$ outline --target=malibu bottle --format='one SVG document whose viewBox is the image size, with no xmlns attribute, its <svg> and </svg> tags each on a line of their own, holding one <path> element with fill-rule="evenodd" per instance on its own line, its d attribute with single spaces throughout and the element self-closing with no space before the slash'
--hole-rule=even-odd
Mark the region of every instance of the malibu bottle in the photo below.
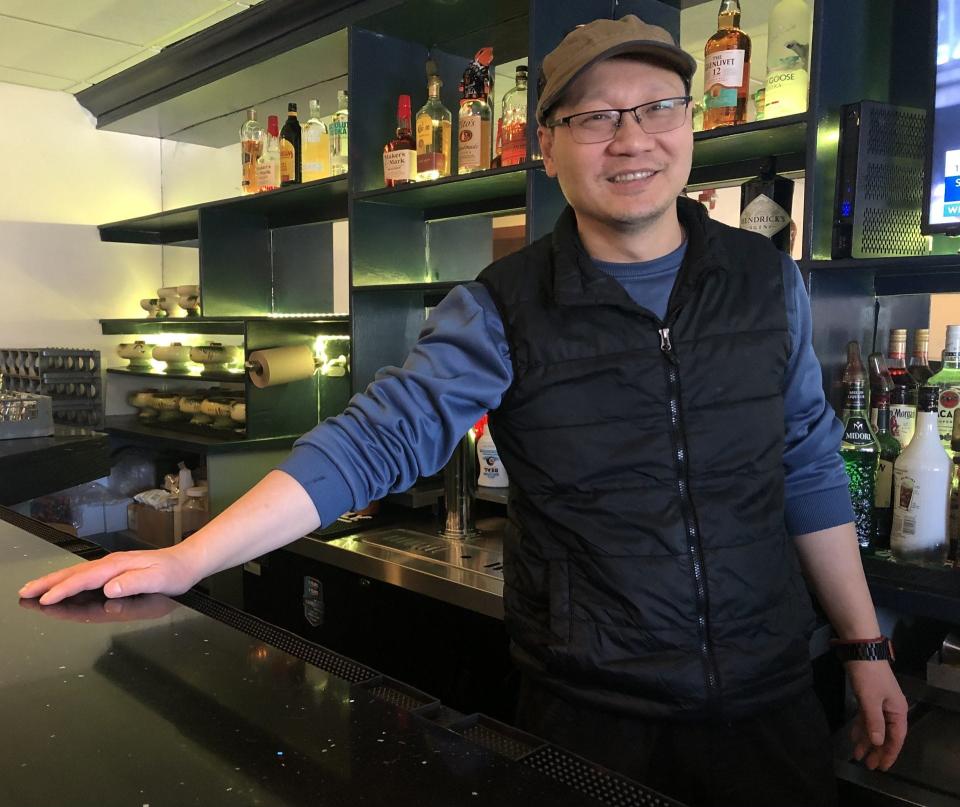
<svg viewBox="0 0 960 807">
<path fill-rule="evenodd" d="M 915 564 L 942 566 L 946 558 L 948 539 L 947 535 L 949 494 L 952 463 L 940 439 L 938 431 L 938 405 L 939 391 L 933 386 L 923 386 L 920 391 L 916 431 L 912 440 L 896 460 L 894 468 L 893 520 L 891 547 L 894 558 Z"/>
</svg>

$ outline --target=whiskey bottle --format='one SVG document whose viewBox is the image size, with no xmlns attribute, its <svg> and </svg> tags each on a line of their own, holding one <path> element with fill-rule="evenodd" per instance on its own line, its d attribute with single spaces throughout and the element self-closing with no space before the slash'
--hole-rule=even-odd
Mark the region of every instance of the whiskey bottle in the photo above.
<svg viewBox="0 0 960 807">
<path fill-rule="evenodd" d="M 302 182 L 301 145 L 301 127 L 298 119 L 297 104 L 290 102 L 288 106 L 288 116 L 281 131 L 280 147 L 281 163 L 281 185 L 295 184 Z"/>
<path fill-rule="evenodd" d="M 941 369 L 928 380 L 928 384 L 937 388 L 939 392 L 938 427 L 942 446 L 949 451 L 953 428 L 954 414 L 960 402 L 960 325 L 948 325 L 944 349 L 942 355 Z"/>
<path fill-rule="evenodd" d="M 310 116 L 303 126 L 302 131 L 302 180 L 306 182 L 325 178 L 330 176 L 330 146 L 328 128 L 321 120 L 318 100 L 309 100 Z"/>
<path fill-rule="evenodd" d="M 465 71 L 459 87 L 461 94 L 458 115 L 458 174 L 466 174 L 490 168 L 491 159 L 492 113 L 488 100 L 491 89 L 489 67 L 493 57 L 492 48 L 483 48 L 476 55 Z"/>
<path fill-rule="evenodd" d="M 848 382 L 846 399 L 841 418 L 844 428 L 840 451 L 849 482 L 849 491 L 853 507 L 858 544 L 863 549 L 869 549 L 874 531 L 873 524 L 873 513 L 875 498 L 875 483 L 880 451 L 880 447 L 866 414 L 866 391 L 864 382 L 857 378 Z"/>
<path fill-rule="evenodd" d="M 516 68 L 516 84 L 504 96 L 502 103 L 500 138 L 500 165 L 507 166 L 520 164 L 526 160 L 527 98 L 528 69 L 526 65 L 521 65 Z"/>
<path fill-rule="evenodd" d="M 790 253 L 792 244 L 791 234 L 793 230 L 791 216 L 794 182 L 775 173 L 775 161 L 772 159 L 765 161 L 759 176 L 741 185 L 741 206 L 740 227 L 768 237 L 779 250 Z"/>
<path fill-rule="evenodd" d="M 901 446 L 890 430 L 891 412 L 887 396 L 878 396 L 877 405 L 877 423 L 876 436 L 879 447 L 879 455 L 874 495 L 873 531 L 871 542 L 871 549 L 876 550 L 888 549 L 890 545 L 890 537 L 892 522 L 892 497 L 894 464 L 901 451 Z"/>
<path fill-rule="evenodd" d="M 405 94 L 398 97 L 396 136 L 385 145 L 383 156 L 384 178 L 386 187 L 393 187 L 415 182 L 417 161 L 416 144 L 411 129 L 411 105 L 410 96 Z"/>
<path fill-rule="evenodd" d="M 263 146 L 264 132 L 262 125 L 256 120 L 256 110 L 252 108 L 247 110 L 245 123 L 241 126 L 240 133 L 242 168 L 241 190 L 245 194 L 256 193 L 258 189 L 257 180 L 257 162 L 261 154 Z"/>
<path fill-rule="evenodd" d="M 442 103 L 440 97 L 441 79 L 435 72 L 428 76 L 428 99 L 417 113 L 416 119 L 417 181 L 432 180 L 450 176 L 452 115 Z"/>
<path fill-rule="evenodd" d="M 908 371 L 906 363 L 906 329 L 891 329 L 889 335 L 887 366 L 894 388 L 890 394 L 890 431 L 902 447 L 906 447 L 912 438 L 915 428 L 918 385 Z"/>
<path fill-rule="evenodd" d="M 264 137 L 262 153 L 257 163 L 257 171 L 256 175 L 258 191 L 267 191 L 279 188 L 281 183 L 280 171 L 279 121 L 277 115 L 269 115 L 267 131 Z"/>
<path fill-rule="evenodd" d="M 924 386 L 920 388 L 916 434 L 910 444 L 898 457 L 894 467 L 893 522 L 891 536 L 891 548 L 894 559 L 922 565 L 942 566 L 946 558 L 948 541 L 947 534 L 951 463 L 939 435 L 938 399 L 941 395 L 936 387 Z"/>
<path fill-rule="evenodd" d="M 745 123 L 749 85 L 751 42 L 749 36 L 739 28 L 741 13 L 739 0 L 721 0 L 718 18 L 718 31 L 706 42 L 704 77 L 705 95 L 704 130 Z"/>
<path fill-rule="evenodd" d="M 914 347 L 908 365 L 908 370 L 919 386 L 925 385 L 933 374 L 933 370 L 929 366 L 928 354 L 929 346 L 929 329 L 916 329 L 914 337 Z"/>
<path fill-rule="evenodd" d="M 348 173 L 348 160 L 349 156 L 348 141 L 349 126 L 348 95 L 347 90 L 337 90 L 337 110 L 329 127 L 331 175 L 341 175 Z"/>
<path fill-rule="evenodd" d="M 769 119 L 806 112 L 809 80 L 809 58 L 812 12 L 806 0 L 781 0 L 771 9 L 768 24 L 767 72 L 764 97 L 764 118 Z"/>
</svg>

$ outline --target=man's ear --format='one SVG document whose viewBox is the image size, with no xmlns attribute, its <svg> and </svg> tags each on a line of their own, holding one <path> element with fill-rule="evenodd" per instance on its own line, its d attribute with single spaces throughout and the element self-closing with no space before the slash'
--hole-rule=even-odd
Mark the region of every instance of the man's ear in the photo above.
<svg viewBox="0 0 960 807">
<path fill-rule="evenodd" d="M 541 125 L 537 129 L 537 134 L 543 159 L 545 173 L 550 177 L 554 177 L 557 175 L 555 162 L 553 157 L 554 135 L 554 130 Z"/>
</svg>

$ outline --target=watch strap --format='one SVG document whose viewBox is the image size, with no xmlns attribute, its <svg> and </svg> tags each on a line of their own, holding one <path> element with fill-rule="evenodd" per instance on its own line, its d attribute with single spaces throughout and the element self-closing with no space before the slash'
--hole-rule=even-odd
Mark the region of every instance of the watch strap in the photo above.
<svg viewBox="0 0 960 807">
<path fill-rule="evenodd" d="M 857 660 L 866 661 L 895 661 L 895 656 L 893 646 L 889 637 L 881 636 L 870 639 L 832 639 L 830 643 L 840 660 L 844 662 Z"/>
</svg>

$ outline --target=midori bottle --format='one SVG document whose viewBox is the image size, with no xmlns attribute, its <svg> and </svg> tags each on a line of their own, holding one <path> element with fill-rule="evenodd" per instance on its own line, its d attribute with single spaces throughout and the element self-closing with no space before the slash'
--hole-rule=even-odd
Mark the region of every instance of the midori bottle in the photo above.
<svg viewBox="0 0 960 807">
<path fill-rule="evenodd" d="M 942 566 L 946 558 L 949 495 L 952 464 L 942 444 L 938 431 L 938 388 L 925 386 L 920 389 L 916 430 L 912 441 L 896 460 L 894 468 L 893 521 L 891 536 L 891 548 L 894 558 L 907 562 L 925 565 Z"/>
<path fill-rule="evenodd" d="M 948 325 L 945 344 L 943 352 L 941 369 L 927 380 L 929 385 L 937 387 L 939 394 L 938 427 L 942 446 L 949 451 L 953 428 L 954 414 L 960 402 L 960 325 Z"/>
<path fill-rule="evenodd" d="M 873 511 L 875 503 L 875 483 L 880 451 L 879 444 L 867 418 L 865 375 L 859 353 L 859 345 L 853 341 L 848 347 L 848 363 L 844 378 L 847 388 L 846 400 L 841 418 L 844 428 L 840 452 L 849 481 L 849 490 L 854 512 L 858 543 L 862 549 L 870 549 L 873 533 Z"/>
</svg>

